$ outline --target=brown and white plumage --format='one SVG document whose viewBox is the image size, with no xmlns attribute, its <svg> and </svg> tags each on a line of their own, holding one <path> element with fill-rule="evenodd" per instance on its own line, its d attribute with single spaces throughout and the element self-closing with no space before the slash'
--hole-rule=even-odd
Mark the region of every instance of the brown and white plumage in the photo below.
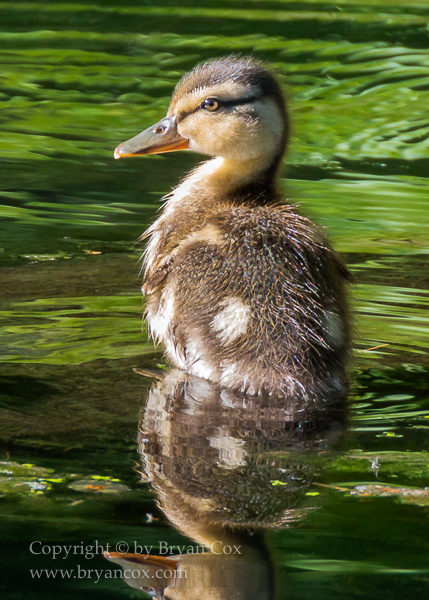
<svg viewBox="0 0 429 600">
<path fill-rule="evenodd" d="M 255 394 L 265 391 L 282 395 L 342 394 L 346 382 L 345 371 L 350 336 L 344 284 L 347 272 L 318 229 L 308 220 L 282 204 L 275 185 L 276 171 L 285 149 L 288 136 L 288 119 L 282 92 L 274 77 L 259 63 L 249 58 L 228 57 L 200 65 L 184 76 L 175 89 L 166 119 L 115 149 L 115 157 L 165 152 L 186 148 L 215 157 L 199 166 L 167 197 L 163 212 L 146 234 L 149 239 L 144 259 L 147 317 L 153 336 L 164 344 L 168 358 L 181 369 L 225 386 Z"/>
</svg>

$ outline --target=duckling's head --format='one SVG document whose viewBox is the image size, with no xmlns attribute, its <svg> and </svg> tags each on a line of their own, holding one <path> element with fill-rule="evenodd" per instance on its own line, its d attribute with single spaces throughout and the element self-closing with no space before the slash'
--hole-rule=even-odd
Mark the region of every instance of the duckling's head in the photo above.
<svg viewBox="0 0 429 600">
<path fill-rule="evenodd" d="M 117 147 L 114 154 L 115 158 L 167 152 L 183 149 L 188 149 L 204 154 L 236 161 L 260 161 L 267 167 L 277 164 L 285 149 L 288 135 L 288 121 L 284 98 L 280 87 L 274 77 L 261 63 L 250 58 L 226 57 L 198 65 L 181 79 L 175 88 L 166 118 L 135 137 Z"/>
</svg>

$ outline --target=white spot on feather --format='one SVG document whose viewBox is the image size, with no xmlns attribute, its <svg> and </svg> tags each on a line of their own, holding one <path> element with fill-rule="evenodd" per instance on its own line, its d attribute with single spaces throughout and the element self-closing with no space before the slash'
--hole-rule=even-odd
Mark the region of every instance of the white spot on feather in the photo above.
<svg viewBox="0 0 429 600">
<path fill-rule="evenodd" d="M 186 371 L 187 365 L 184 359 L 181 351 L 182 349 L 177 347 L 169 337 L 164 340 L 166 353 L 167 355 L 174 365 L 183 370 Z"/>
<path fill-rule="evenodd" d="M 222 235 L 219 229 L 214 226 L 209 224 L 204 227 L 200 230 L 193 232 L 187 236 L 184 240 L 180 245 L 189 244 L 196 242 L 205 242 L 209 244 L 213 244 L 217 245 L 221 244 L 222 239 Z"/>
<path fill-rule="evenodd" d="M 193 340 L 189 340 L 186 346 L 186 370 L 192 374 L 205 379 L 210 379 L 213 373 L 213 369 L 203 357 L 202 352 L 204 345 L 201 341 L 195 339 Z"/>
<path fill-rule="evenodd" d="M 171 288 L 167 288 L 163 294 L 157 311 L 153 316 L 149 310 L 148 312 L 148 319 L 152 336 L 159 340 L 164 340 L 169 327 L 172 321 L 174 313 L 174 306 L 175 300 L 173 291 Z"/>
<path fill-rule="evenodd" d="M 194 375 L 206 379 L 211 380 L 213 370 L 206 361 L 201 359 L 197 359 L 189 368 L 189 372 Z"/>
<path fill-rule="evenodd" d="M 221 303 L 225 308 L 215 316 L 211 323 L 212 328 L 218 333 L 217 336 L 221 341 L 223 343 L 231 342 L 246 332 L 247 326 L 250 316 L 250 307 L 245 304 L 240 298 L 234 297 L 229 297 Z"/>
<path fill-rule="evenodd" d="M 220 385 L 227 387 L 235 383 L 237 374 L 237 365 L 235 362 L 230 364 L 226 367 L 222 369 L 220 380 Z"/>
</svg>

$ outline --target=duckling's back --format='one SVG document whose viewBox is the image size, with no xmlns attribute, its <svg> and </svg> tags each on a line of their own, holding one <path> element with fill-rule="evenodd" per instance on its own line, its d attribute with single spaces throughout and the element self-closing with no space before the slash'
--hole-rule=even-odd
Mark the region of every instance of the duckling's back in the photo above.
<svg viewBox="0 0 429 600">
<path fill-rule="evenodd" d="M 313 224 L 287 207 L 241 205 L 225 207 L 213 211 L 203 226 L 184 238 L 176 248 L 170 261 L 148 278 L 148 317 L 153 333 L 164 342 L 168 356 L 174 364 L 190 373 L 251 394 L 264 392 L 286 395 L 342 394 L 346 385 L 345 368 L 350 342 L 350 336 L 344 286 L 347 271 Z"/>
</svg>

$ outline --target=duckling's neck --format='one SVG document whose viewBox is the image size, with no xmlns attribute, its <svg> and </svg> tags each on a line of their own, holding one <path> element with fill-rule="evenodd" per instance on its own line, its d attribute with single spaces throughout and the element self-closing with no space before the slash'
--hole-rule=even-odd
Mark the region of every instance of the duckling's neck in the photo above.
<svg viewBox="0 0 429 600">
<path fill-rule="evenodd" d="M 233 205 L 242 204 L 263 205 L 276 201 L 275 182 L 278 161 L 272 161 L 261 158 L 246 161 L 217 157 L 202 164 L 195 169 L 167 198 L 165 209 L 166 215 L 175 210 L 186 211 L 190 209 L 193 214 L 197 212 L 203 214 L 222 204 Z"/>
<path fill-rule="evenodd" d="M 242 189 L 253 187 L 255 191 L 254 197 L 250 200 L 257 202 L 257 195 L 262 191 L 272 190 L 274 187 L 276 168 L 271 165 L 271 161 L 264 158 L 260 158 L 249 160 L 237 160 L 218 157 L 205 163 L 193 173 L 196 175 L 201 175 L 201 181 L 204 185 L 208 185 L 212 194 L 224 196 L 230 194 L 239 195 Z"/>
</svg>

